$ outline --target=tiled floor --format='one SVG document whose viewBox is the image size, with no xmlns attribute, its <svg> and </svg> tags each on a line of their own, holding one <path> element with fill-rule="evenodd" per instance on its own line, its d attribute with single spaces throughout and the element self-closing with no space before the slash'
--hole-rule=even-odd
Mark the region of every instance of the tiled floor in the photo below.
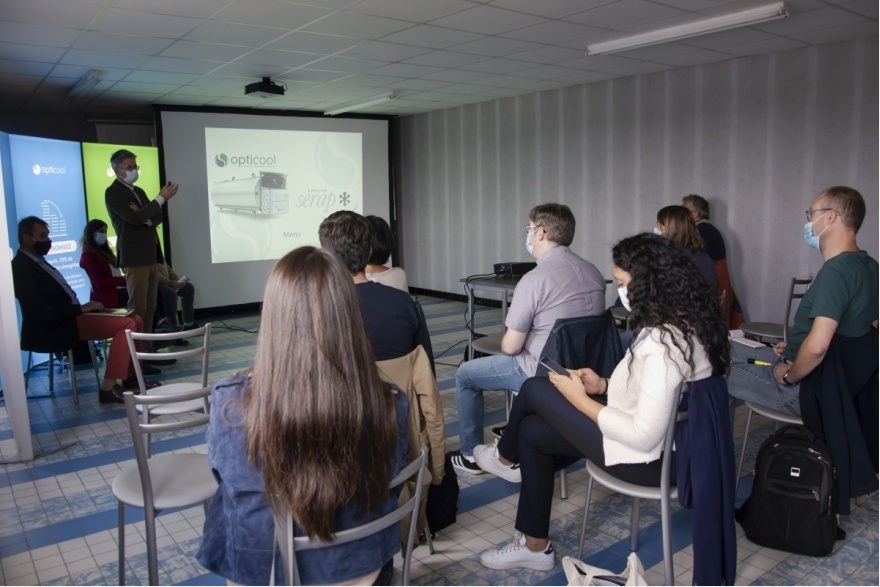
<svg viewBox="0 0 880 587">
<path fill-rule="evenodd" d="M 94 375 L 87 369 L 77 370 L 81 396 L 78 407 L 72 404 L 67 377 L 57 377 L 55 397 L 29 401 L 36 452 L 63 449 L 27 464 L 0 465 L 0 582 L 9 585 L 48 584 L 118 584 L 116 502 L 109 488 L 115 475 L 134 460 L 122 407 L 98 405 Z M 549 572 L 509 572 L 486 569 L 479 564 L 479 552 L 511 538 L 519 488 L 489 475 L 459 477 L 461 492 L 457 523 L 437 534 L 433 556 L 424 545 L 415 550 L 412 568 L 413 583 L 428 585 L 475 585 L 498 584 L 542 585 L 565 584 L 560 559 L 576 552 L 580 531 L 586 476 L 581 463 L 569 469 L 569 498 L 555 498 L 551 534 L 558 555 L 556 568 Z M 737 584 L 774 585 L 794 584 L 813 585 L 843 584 L 878 585 L 878 503 L 876 494 L 867 497 L 841 522 L 848 536 L 828 558 L 811 558 L 757 547 L 740 534 L 738 542 Z M 163 513 L 158 518 L 160 583 L 181 585 L 224 584 L 224 579 L 206 572 L 195 560 L 204 519 L 201 507 Z M 449 451 L 457 447 L 457 417 L 454 399 L 454 374 L 464 348 L 464 304 L 422 297 L 438 362 L 438 379 L 445 408 Z M 596 487 L 585 549 L 586 562 L 614 570 L 623 569 L 629 550 L 629 500 Z M 258 315 L 240 315 L 214 320 L 211 354 L 212 380 L 250 365 L 259 321 Z M 640 554 L 649 584 L 662 585 L 662 551 L 659 534 L 659 508 L 654 504 L 643 505 Z M 128 508 L 126 516 L 126 582 L 145 585 L 147 578 L 142 512 Z M 688 511 L 675 506 L 673 520 L 674 565 L 677 584 L 690 584 L 693 560 Z M 177 434 L 156 439 L 156 452 L 205 450 L 203 430 L 193 434 Z M 0 403 L 0 461 L 16 460 L 17 454 L 4 404 Z M 487 427 L 504 420 L 503 398 L 499 392 L 486 393 Z M 161 381 L 193 380 L 199 366 L 185 362 L 164 370 Z M 500 331 L 500 310 L 481 308 L 477 312 L 477 328 L 487 332 Z M 750 444 L 752 454 L 774 424 L 757 419 Z M 39 393 L 47 389 L 46 370 L 31 375 L 31 391 Z M 741 438 L 746 414 L 737 414 L 736 438 Z"/>
</svg>

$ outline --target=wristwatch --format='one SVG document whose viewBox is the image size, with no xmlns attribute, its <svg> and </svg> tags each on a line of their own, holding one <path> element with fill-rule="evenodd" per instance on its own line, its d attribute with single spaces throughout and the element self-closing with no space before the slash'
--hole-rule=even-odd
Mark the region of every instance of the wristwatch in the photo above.
<svg viewBox="0 0 880 587">
<path fill-rule="evenodd" d="M 794 383 L 789 381 L 788 378 L 788 377 L 790 370 L 788 371 L 786 371 L 782 378 L 785 383 L 785 384 L 789 386 L 794 385 Z"/>
</svg>

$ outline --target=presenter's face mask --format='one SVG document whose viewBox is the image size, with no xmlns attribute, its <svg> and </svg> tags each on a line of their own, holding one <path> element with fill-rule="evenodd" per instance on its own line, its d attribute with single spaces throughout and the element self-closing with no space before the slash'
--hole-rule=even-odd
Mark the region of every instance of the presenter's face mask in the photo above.
<svg viewBox="0 0 880 587">
<path fill-rule="evenodd" d="M 139 177 L 139 173 L 137 169 L 133 169 L 126 172 L 125 177 L 125 182 L 131 184 L 137 181 Z"/>
<path fill-rule="evenodd" d="M 526 227 L 526 247 L 529 254 L 533 256 L 534 247 L 531 243 L 531 237 L 532 233 L 540 227 L 530 225 Z"/>
<path fill-rule="evenodd" d="M 46 240 L 44 241 L 35 241 L 33 248 L 36 253 L 41 256 L 47 255 L 51 248 L 52 242 L 51 240 Z"/>
<path fill-rule="evenodd" d="M 825 228 L 817 235 L 813 235 L 813 224 L 828 214 L 827 210 L 823 215 L 813 221 L 807 222 L 804 226 L 804 241 L 811 247 L 818 250 L 820 249 L 820 238 L 831 224 L 826 224 Z"/>
<path fill-rule="evenodd" d="M 95 241 L 98 246 L 102 246 L 107 243 L 107 234 L 104 232 L 95 232 L 94 237 Z"/>
</svg>

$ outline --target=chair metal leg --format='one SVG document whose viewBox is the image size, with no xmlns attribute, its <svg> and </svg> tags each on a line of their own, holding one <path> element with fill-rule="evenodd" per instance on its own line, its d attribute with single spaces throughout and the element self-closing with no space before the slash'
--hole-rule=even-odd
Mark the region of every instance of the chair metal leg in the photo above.
<svg viewBox="0 0 880 587">
<path fill-rule="evenodd" d="M 749 409 L 745 431 L 741 447 L 741 452 L 736 477 L 736 484 L 735 491 L 738 487 L 741 475 L 747 443 L 753 411 Z"/>
<path fill-rule="evenodd" d="M 577 555 L 577 559 L 582 560 L 583 556 L 583 551 L 589 511 L 592 487 L 592 476 L 588 474 L 586 496 L 585 498 L 584 513 L 582 525 L 582 531 Z"/>
<path fill-rule="evenodd" d="M 145 522 L 148 564 L 149 585 L 159 585 L 158 576 L 157 541 L 156 532 L 156 519 L 158 512 L 154 512 L 153 508 L 148 508 L 145 512 Z"/>
<path fill-rule="evenodd" d="M 118 539 L 119 559 L 118 563 L 119 581 L 120 586 L 125 586 L 125 555 L 124 520 L 124 511 L 125 505 L 120 500 L 118 503 Z"/>
<path fill-rule="evenodd" d="M 636 552 L 639 546 L 640 520 L 640 499 L 636 497 L 632 497 L 631 522 L 631 551 Z"/>
<path fill-rule="evenodd" d="M 426 540 L 429 551 L 429 553 L 433 555 L 436 552 L 433 544 L 433 540 L 431 535 L 431 531 L 426 521 L 424 531 L 426 536 Z"/>
<path fill-rule="evenodd" d="M 74 404 L 78 404 L 78 392 L 76 379 L 75 372 L 75 365 L 74 360 L 73 349 L 69 349 L 67 353 L 68 357 L 68 364 L 70 375 L 70 379 L 71 385 Z"/>
<path fill-rule="evenodd" d="M 50 392 L 54 391 L 54 353 L 49 353 L 49 369 L 48 373 L 49 377 L 49 390 Z"/>
<path fill-rule="evenodd" d="M 665 585 L 674 585 L 673 565 L 673 561 L 671 539 L 671 509 L 669 499 L 661 499 L 661 525 L 663 545 L 665 580 Z"/>
<path fill-rule="evenodd" d="M 98 362 L 97 357 L 97 351 L 96 347 L 95 342 L 91 340 L 87 342 L 89 349 L 94 370 L 97 384 L 100 389 L 101 380 L 99 374 Z"/>
<path fill-rule="evenodd" d="M 566 470 L 562 469 L 560 472 L 560 495 L 563 500 L 568 498 Z"/>
</svg>

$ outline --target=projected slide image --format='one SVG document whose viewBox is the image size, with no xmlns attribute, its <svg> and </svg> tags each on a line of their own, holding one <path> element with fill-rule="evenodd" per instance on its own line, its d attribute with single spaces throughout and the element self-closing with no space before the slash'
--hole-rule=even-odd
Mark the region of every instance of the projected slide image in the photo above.
<svg viewBox="0 0 880 587">
<path fill-rule="evenodd" d="M 277 259 L 298 246 L 317 243 L 317 229 L 321 221 L 332 212 L 343 209 L 363 212 L 362 134 L 355 132 L 322 132 L 287 130 L 209 128 L 205 129 L 208 206 L 212 263 L 219 263 Z"/>
</svg>

